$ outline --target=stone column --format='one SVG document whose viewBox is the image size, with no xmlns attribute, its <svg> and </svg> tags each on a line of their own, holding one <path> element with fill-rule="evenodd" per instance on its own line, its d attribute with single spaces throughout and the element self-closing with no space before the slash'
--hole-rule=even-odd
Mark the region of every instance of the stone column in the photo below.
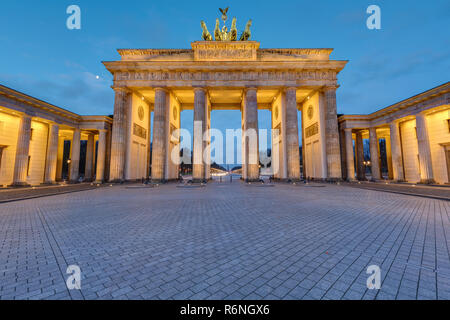
<svg viewBox="0 0 450 320">
<path fill-rule="evenodd" d="M 325 87 L 324 91 L 326 107 L 325 120 L 325 132 L 326 140 L 325 138 L 327 158 L 328 175 L 328 179 L 333 181 L 342 179 L 341 162 L 340 145 L 339 136 L 337 115 L 336 96 L 336 92 L 337 86 Z"/>
<path fill-rule="evenodd" d="M 377 135 L 376 129 L 377 128 L 373 127 L 369 129 L 370 149 L 371 165 L 372 180 L 380 180 L 381 178 L 380 162 L 379 149 L 379 143 Z"/>
<path fill-rule="evenodd" d="M 304 134 L 304 129 L 305 115 L 306 113 L 304 109 L 305 109 L 305 104 L 303 104 L 301 110 L 301 119 L 302 145 L 302 164 L 303 174 L 303 178 L 305 181 L 307 177 L 306 160 L 306 148 Z"/>
<path fill-rule="evenodd" d="M 56 181 L 57 162 L 58 158 L 58 151 L 59 143 L 58 139 L 59 133 L 59 126 L 56 124 L 49 124 L 49 132 L 47 149 L 46 164 L 45 175 L 45 179 L 44 184 L 54 184 Z"/>
<path fill-rule="evenodd" d="M 131 94 L 124 88 L 116 88 L 115 91 L 114 117 L 113 122 L 112 134 L 111 151 L 110 174 L 110 181 L 115 182 L 120 182 L 124 180 L 125 156 L 127 136 L 127 130 L 126 116 L 128 107 L 131 100 Z"/>
<path fill-rule="evenodd" d="M 258 120 L 257 97 L 257 88 L 247 88 L 245 91 L 245 126 L 246 134 L 245 138 L 246 140 L 245 147 L 247 170 L 247 181 L 259 181 L 259 175 L 260 171 L 259 164 L 258 131 Z"/>
<path fill-rule="evenodd" d="M 79 176 L 79 172 L 80 150 L 80 143 L 81 133 L 80 129 L 76 128 L 74 131 L 73 135 L 71 151 L 71 158 L 69 174 L 69 179 L 70 183 L 78 183 Z"/>
<path fill-rule="evenodd" d="M 206 129 L 206 110 L 207 106 L 206 95 L 206 90 L 203 88 L 194 88 L 194 117 L 193 158 L 193 181 L 199 182 L 205 180 L 205 165 L 203 160 L 203 155 L 205 148 L 205 143 L 203 140 L 203 136 Z"/>
<path fill-rule="evenodd" d="M 56 177 L 56 181 L 58 181 L 62 180 L 62 170 L 63 166 L 64 150 L 64 144 L 65 140 L 64 136 L 60 136 L 58 139 L 58 143 L 57 160 Z"/>
<path fill-rule="evenodd" d="M 400 135 L 399 124 L 396 122 L 392 122 L 390 125 L 390 132 L 391 150 L 392 160 L 393 180 L 396 181 L 401 182 L 405 180 L 403 166 L 403 159 L 402 155 Z"/>
<path fill-rule="evenodd" d="M 150 178 L 151 172 L 151 163 L 150 165 L 151 159 L 151 115 L 152 113 L 149 105 L 149 111 L 148 118 L 149 116 L 148 123 L 148 127 L 147 146 L 147 178 Z"/>
<path fill-rule="evenodd" d="M 355 180 L 355 174 L 354 157 L 353 142 L 352 133 L 352 129 L 345 129 L 345 140 L 346 158 L 347 174 L 347 178 L 350 182 L 351 181 Z"/>
<path fill-rule="evenodd" d="M 386 153 L 388 172 L 388 178 L 389 180 L 393 180 L 393 175 L 392 160 L 392 156 L 391 149 L 392 151 L 390 136 L 388 136 L 385 138 L 386 146 Z"/>
<path fill-rule="evenodd" d="M 300 160 L 299 147 L 298 124 L 298 118 L 297 101 L 296 94 L 297 88 L 293 87 L 294 88 L 287 88 L 285 93 L 286 95 L 286 125 L 287 159 L 288 179 L 293 180 L 300 180 Z"/>
<path fill-rule="evenodd" d="M 356 132 L 355 148 L 356 152 L 357 168 L 357 179 L 361 181 L 367 180 L 366 179 L 366 169 L 364 165 L 364 146 L 363 142 L 362 131 L 361 131 Z"/>
<path fill-rule="evenodd" d="M 95 157 L 95 147 L 94 134 L 90 133 L 89 132 L 88 136 L 86 152 L 85 176 L 85 180 L 90 182 L 93 178 L 93 169 Z"/>
<path fill-rule="evenodd" d="M 168 121 L 166 109 L 167 107 L 168 92 L 163 88 L 155 88 L 154 118 L 153 135 L 152 165 L 152 180 L 155 182 L 160 182 L 165 180 L 165 176 L 167 144 L 166 121 Z"/>
<path fill-rule="evenodd" d="M 110 166 L 111 158 L 111 147 L 112 143 L 111 142 L 112 136 L 112 132 L 111 128 L 109 128 L 107 129 L 106 138 L 106 142 L 105 161 L 104 180 L 105 181 L 109 181 Z"/>
<path fill-rule="evenodd" d="M 31 116 L 27 115 L 23 115 L 21 118 L 20 123 L 17 143 L 16 152 L 14 172 L 13 181 L 12 186 L 28 186 L 27 179 L 27 172 L 29 161 L 29 150 L 31 134 Z"/>
<path fill-rule="evenodd" d="M 210 97 L 208 93 L 206 96 L 205 118 L 205 130 L 206 130 L 204 138 L 205 138 L 204 145 L 205 145 L 205 149 L 204 149 L 206 153 L 204 158 L 205 162 L 205 179 L 210 181 L 211 177 L 211 136 L 210 127 L 211 123 L 210 122 L 211 118 L 210 116 L 211 106 Z"/>
<path fill-rule="evenodd" d="M 341 169 L 342 179 L 344 180 L 348 180 L 347 169 L 347 157 L 346 152 L 347 154 L 346 145 L 346 141 L 345 130 L 339 128 L 340 149 L 341 157 Z"/>
<path fill-rule="evenodd" d="M 103 183 L 105 179 L 104 180 L 105 169 L 106 151 L 107 135 L 107 131 L 105 130 L 99 130 L 98 148 L 97 153 L 97 157 L 96 178 L 96 183 Z"/>
<path fill-rule="evenodd" d="M 431 153 L 429 138 L 427 122 L 426 121 L 426 114 L 421 113 L 416 116 L 416 125 L 418 146 L 420 171 L 421 179 L 420 183 L 429 184 L 435 183 L 433 173 Z"/>
</svg>

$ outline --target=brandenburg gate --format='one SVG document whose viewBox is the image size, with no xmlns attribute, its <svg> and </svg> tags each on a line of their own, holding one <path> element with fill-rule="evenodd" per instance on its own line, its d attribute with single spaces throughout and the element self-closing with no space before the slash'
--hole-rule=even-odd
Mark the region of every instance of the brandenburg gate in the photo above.
<svg viewBox="0 0 450 320">
<path fill-rule="evenodd" d="M 149 176 L 151 156 L 151 180 L 157 182 L 178 179 L 178 165 L 172 161 L 171 155 L 180 142 L 172 133 L 180 127 L 180 111 L 189 109 L 194 110 L 194 121 L 201 124 L 201 130 L 194 130 L 193 165 L 193 179 L 197 181 L 207 180 L 209 176 L 209 166 L 202 155 L 210 142 L 203 135 L 210 127 L 211 110 L 240 109 L 242 116 L 242 131 L 258 130 L 258 109 L 271 110 L 273 127 L 278 133 L 272 137 L 273 152 L 272 161 L 278 161 L 279 168 L 274 178 L 282 180 L 300 180 L 300 170 L 298 110 L 302 110 L 302 139 L 305 176 L 326 180 L 337 180 L 342 178 L 340 148 L 336 101 L 337 76 L 348 62 L 329 59 L 332 49 L 262 49 L 259 42 L 250 40 L 250 21 L 238 41 L 235 18 L 229 33 L 225 26 L 220 30 L 216 20 L 215 41 L 202 21 L 203 41 L 192 42 L 190 49 L 119 49 L 120 61 L 102 62 L 113 75 L 115 96 L 113 126 L 111 146 L 110 181 L 134 180 Z M 249 161 L 249 159 L 258 159 L 258 147 L 251 147 L 243 133 L 243 178 L 247 181 L 259 180 L 259 161 Z M 154 112 L 153 128 L 151 128 L 151 112 Z"/>
</svg>

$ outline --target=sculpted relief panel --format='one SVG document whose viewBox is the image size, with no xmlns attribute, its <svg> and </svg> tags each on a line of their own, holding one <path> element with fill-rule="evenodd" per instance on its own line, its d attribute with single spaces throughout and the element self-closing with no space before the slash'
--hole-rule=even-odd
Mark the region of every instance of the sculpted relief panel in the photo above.
<svg viewBox="0 0 450 320">
<path fill-rule="evenodd" d="M 259 43 L 250 41 L 246 42 L 207 42 L 198 42 L 192 43 L 192 48 L 194 52 L 194 59 L 197 61 L 249 61 L 257 59 L 257 51 L 259 47 Z"/>
</svg>

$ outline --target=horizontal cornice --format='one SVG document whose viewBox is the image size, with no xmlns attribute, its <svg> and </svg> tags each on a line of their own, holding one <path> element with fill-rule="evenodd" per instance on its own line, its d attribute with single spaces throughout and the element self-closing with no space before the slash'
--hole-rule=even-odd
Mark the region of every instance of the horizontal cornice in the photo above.
<svg viewBox="0 0 450 320">
<path fill-rule="evenodd" d="M 66 119 L 71 123 L 77 123 L 89 121 L 101 121 L 105 122 L 112 123 L 112 119 L 106 116 L 82 116 L 67 110 L 46 102 L 10 88 L 2 85 L 0 85 L 0 95 L 4 96 L 9 99 L 15 101 L 19 102 L 23 105 L 33 108 L 36 108 L 44 114 L 55 115 L 64 119 Z"/>
<path fill-rule="evenodd" d="M 450 81 L 441 85 L 416 95 L 401 101 L 389 106 L 367 115 L 343 115 L 339 117 L 339 122 L 350 121 L 373 121 L 383 117 L 386 117 L 396 112 L 400 111 L 427 101 L 443 95 L 450 92 Z"/>
<path fill-rule="evenodd" d="M 278 71 L 289 70 L 289 71 L 296 70 L 333 70 L 340 72 L 346 65 L 349 62 L 345 60 L 312 60 L 290 61 L 220 61 L 216 62 L 212 61 L 205 62 L 201 61 L 141 61 L 131 60 L 129 61 L 104 61 L 102 62 L 111 73 L 118 71 L 142 71 L 146 70 L 151 71 L 239 71 L 274 70 Z"/>
</svg>

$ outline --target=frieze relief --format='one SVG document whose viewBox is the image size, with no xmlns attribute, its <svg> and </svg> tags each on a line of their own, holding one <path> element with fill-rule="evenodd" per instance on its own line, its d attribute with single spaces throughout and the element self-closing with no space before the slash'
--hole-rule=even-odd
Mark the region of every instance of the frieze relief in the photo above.
<svg viewBox="0 0 450 320">
<path fill-rule="evenodd" d="M 195 42 L 191 44 L 194 54 L 194 60 L 199 61 L 249 61 L 257 59 L 257 51 L 259 47 L 259 43 L 250 41 L 240 42 L 218 42 L 203 41 L 199 42 Z"/>
<path fill-rule="evenodd" d="M 220 72 L 195 72 L 175 71 L 137 72 L 115 72 L 115 81 L 132 80 L 161 81 L 173 80 L 177 81 L 181 80 L 186 81 L 262 81 L 285 80 L 291 81 L 302 80 L 337 80 L 337 74 L 335 70 L 304 71 L 250 71 L 232 72 L 228 71 Z"/>
</svg>

